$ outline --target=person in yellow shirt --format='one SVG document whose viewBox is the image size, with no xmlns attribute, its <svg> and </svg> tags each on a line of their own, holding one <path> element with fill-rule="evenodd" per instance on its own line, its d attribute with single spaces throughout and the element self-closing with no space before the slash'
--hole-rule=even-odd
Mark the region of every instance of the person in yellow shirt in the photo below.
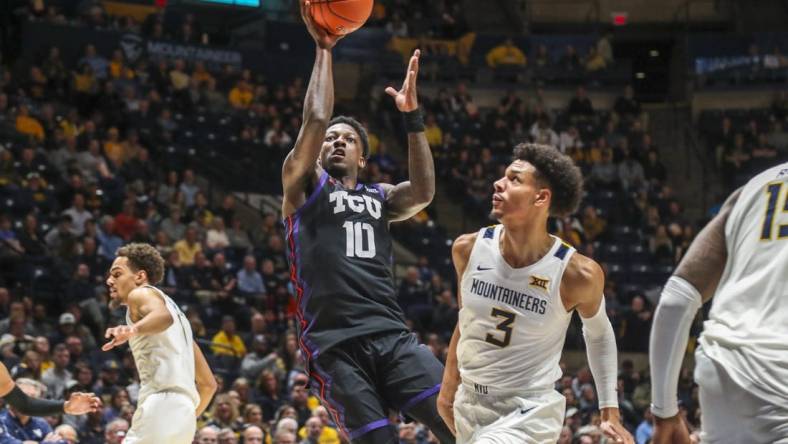
<svg viewBox="0 0 788 444">
<path fill-rule="evenodd" d="M 433 114 L 428 114 L 426 119 L 425 132 L 426 137 L 429 145 L 433 148 L 441 146 L 443 143 L 443 136 L 442 129 L 439 127 Z"/>
<path fill-rule="evenodd" d="M 242 358 L 246 353 L 246 348 L 244 343 L 240 336 L 236 334 L 236 325 L 233 316 L 224 316 L 222 319 L 222 328 L 212 339 L 212 343 L 211 348 L 214 355 L 232 356 Z"/>
<path fill-rule="evenodd" d="M 187 266 L 194 265 L 196 254 L 202 250 L 202 246 L 197 240 L 197 231 L 195 227 L 189 226 L 186 230 L 185 237 L 174 244 L 173 248 L 178 254 L 180 264 Z"/>
<path fill-rule="evenodd" d="M 124 145 L 120 140 L 119 129 L 113 126 L 108 129 L 107 136 L 107 140 L 104 141 L 104 153 L 116 168 L 120 168 L 125 161 L 127 156 Z"/>
<path fill-rule="evenodd" d="M 527 59 L 523 51 L 516 46 L 514 44 L 511 38 L 507 38 L 504 43 L 495 47 L 488 52 L 486 56 L 486 62 L 489 67 L 494 68 L 502 66 L 525 66 L 527 63 Z"/>
<path fill-rule="evenodd" d="M 30 115 L 28 105 L 20 105 L 16 120 L 16 128 L 17 132 L 33 137 L 37 140 L 40 141 L 44 140 L 45 136 L 43 127 L 38 120 L 31 116 Z"/>
<path fill-rule="evenodd" d="M 318 416 L 313 416 L 307 420 L 305 426 L 300 429 L 298 433 L 298 436 L 301 442 L 307 442 L 321 444 L 339 444 L 340 442 L 338 433 L 336 429 L 325 424 L 323 422 Z M 325 409 L 324 407 L 318 407 Z"/>
<path fill-rule="evenodd" d="M 236 86 L 231 89 L 228 99 L 232 107 L 239 109 L 245 109 L 249 107 L 253 100 L 254 96 L 251 86 L 244 80 L 242 79 L 237 82 Z"/>
</svg>

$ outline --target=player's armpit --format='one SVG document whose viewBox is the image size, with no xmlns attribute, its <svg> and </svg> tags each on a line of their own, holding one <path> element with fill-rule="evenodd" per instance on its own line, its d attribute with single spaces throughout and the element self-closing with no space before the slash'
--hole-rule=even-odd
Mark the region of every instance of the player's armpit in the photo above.
<svg viewBox="0 0 788 444">
<path fill-rule="evenodd" d="M 713 296 L 723 272 L 727 261 L 727 250 L 725 232 L 727 220 L 741 192 L 740 188 L 730 195 L 719 212 L 698 234 L 691 244 L 687 252 L 675 270 L 674 275 L 684 279 L 695 287 L 701 295 L 704 303 Z"/>
</svg>

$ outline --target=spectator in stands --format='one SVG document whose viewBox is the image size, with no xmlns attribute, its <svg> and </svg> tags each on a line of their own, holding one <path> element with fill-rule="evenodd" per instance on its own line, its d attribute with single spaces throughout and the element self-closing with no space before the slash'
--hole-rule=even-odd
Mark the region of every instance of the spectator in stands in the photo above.
<svg viewBox="0 0 788 444">
<path fill-rule="evenodd" d="M 625 122 L 630 122 L 637 118 L 639 118 L 641 114 L 641 105 L 634 97 L 634 90 L 631 85 L 627 85 L 624 89 L 623 95 L 616 99 L 613 109 L 618 117 Z"/>
<path fill-rule="evenodd" d="M 588 121 L 593 117 L 594 111 L 591 100 L 588 96 L 587 91 L 584 86 L 579 86 L 576 90 L 575 94 L 569 103 L 567 112 L 571 120 L 576 121 Z"/>
<path fill-rule="evenodd" d="M 595 45 L 596 51 L 608 66 L 612 64 L 614 60 L 613 56 L 613 52 L 611 42 L 613 35 L 609 32 L 605 32 L 597 40 Z"/>
<path fill-rule="evenodd" d="M 560 58 L 558 63 L 558 67 L 563 70 L 567 72 L 574 72 L 579 70 L 581 66 L 580 59 L 576 51 L 575 47 L 571 45 L 567 45 L 564 53 Z"/>
<path fill-rule="evenodd" d="M 645 352 L 648 348 L 648 337 L 638 333 L 645 331 L 650 331 L 650 327 L 652 318 L 652 312 L 646 306 L 646 302 L 643 296 L 637 294 L 632 300 L 629 309 L 623 313 L 622 326 L 619 335 L 619 344 L 622 350 L 626 351 Z"/>
<path fill-rule="evenodd" d="M 197 229 L 191 225 L 186 228 L 184 237 L 176 242 L 173 247 L 179 256 L 179 263 L 183 266 L 187 266 L 194 265 L 195 261 L 195 256 L 197 253 L 202 251 L 202 245 L 198 242 L 197 235 Z"/>
<path fill-rule="evenodd" d="M 644 413 L 642 422 L 638 425 L 635 436 L 637 444 L 647 444 L 651 441 L 653 434 L 653 429 L 654 417 L 652 413 L 650 408 L 646 408 Z"/>
<path fill-rule="evenodd" d="M 53 360 L 54 365 L 43 373 L 41 380 L 46 386 L 48 397 L 55 399 L 62 399 L 68 382 L 72 379 L 72 374 L 68 368 L 70 357 L 70 353 L 64 344 L 58 344 L 54 347 Z"/>
<path fill-rule="evenodd" d="M 602 54 L 598 52 L 597 47 L 592 46 L 589 50 L 584 62 L 585 70 L 590 73 L 596 72 L 602 70 L 604 70 L 607 66 L 607 62 Z"/>
<path fill-rule="evenodd" d="M 523 51 L 515 45 L 511 38 L 507 38 L 503 43 L 491 49 L 487 54 L 485 58 L 487 65 L 492 68 L 507 67 L 526 67 L 527 59 Z"/>
<path fill-rule="evenodd" d="M 252 425 L 245 428 L 241 434 L 243 439 L 243 444 L 263 444 L 265 436 L 262 428 L 256 425 Z M 292 444 L 295 444 L 294 440 Z"/>
<path fill-rule="evenodd" d="M 246 347 L 242 339 L 237 333 L 235 319 L 231 316 L 224 316 L 222 319 L 222 327 L 220 331 L 216 333 L 212 340 L 212 350 L 215 355 L 233 356 L 241 359 L 246 353 Z"/>
<path fill-rule="evenodd" d="M 194 172 L 192 169 L 186 169 L 183 173 L 182 181 L 179 188 L 184 195 L 184 204 L 188 207 L 193 206 L 195 202 L 195 198 L 196 194 L 200 191 L 195 179 Z"/>
<path fill-rule="evenodd" d="M 198 444 L 218 444 L 218 432 L 219 428 L 214 425 L 207 425 L 199 430 L 197 433 L 196 442 Z M 214 405 L 215 407 L 218 400 L 214 399 Z"/>
<path fill-rule="evenodd" d="M 599 189 L 616 190 L 620 188 L 620 180 L 617 167 L 613 162 L 612 150 L 608 149 L 601 150 L 601 157 L 600 161 L 592 166 L 590 175 L 588 178 L 589 185 Z"/>
<path fill-rule="evenodd" d="M 534 143 L 545 144 L 553 146 L 559 146 L 560 140 L 557 134 L 550 126 L 549 117 L 545 114 L 540 114 L 536 121 L 531 127 L 529 133 Z"/>
<path fill-rule="evenodd" d="M 35 117 L 31 116 L 29 107 L 25 104 L 21 104 L 18 109 L 16 119 L 16 130 L 20 133 L 34 138 L 39 142 L 44 140 L 45 136 L 44 129 L 40 122 Z"/>
<path fill-rule="evenodd" d="M 93 217 L 91 213 L 85 209 L 85 196 L 79 193 L 74 195 L 72 206 L 64 211 L 63 214 L 69 216 L 72 222 L 71 229 L 71 233 L 77 237 L 82 236 L 85 230 L 85 222 Z"/>
<path fill-rule="evenodd" d="M 102 80 L 106 78 L 108 73 L 109 63 L 106 58 L 96 53 L 96 47 L 92 44 L 85 45 L 84 55 L 77 63 L 78 66 L 85 64 L 89 66 L 96 78 Z"/>
<path fill-rule="evenodd" d="M 645 190 L 646 180 L 645 174 L 642 166 L 638 160 L 633 155 L 625 145 L 622 154 L 623 158 L 618 167 L 619 180 L 622 188 L 625 192 L 631 192 L 636 193 Z"/>
<path fill-rule="evenodd" d="M 104 436 L 107 444 L 121 444 L 129 428 L 128 422 L 124 419 L 116 419 L 109 423 L 106 427 L 106 432 Z"/>
<path fill-rule="evenodd" d="M 552 64 L 550 57 L 547 47 L 543 43 L 538 45 L 536 53 L 533 58 L 533 65 L 537 68 L 544 68 L 548 67 Z"/>
</svg>

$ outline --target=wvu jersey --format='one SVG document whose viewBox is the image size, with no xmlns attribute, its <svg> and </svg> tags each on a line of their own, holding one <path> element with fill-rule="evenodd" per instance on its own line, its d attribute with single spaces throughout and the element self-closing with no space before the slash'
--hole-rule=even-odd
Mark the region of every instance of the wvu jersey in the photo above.
<svg viewBox="0 0 788 444">
<path fill-rule="evenodd" d="M 298 325 L 301 338 L 301 347 L 310 359 L 340 342 L 354 337 L 394 330 L 407 330 L 402 312 L 396 300 L 392 266 L 392 245 L 384 189 L 376 185 L 370 186 L 359 183 L 355 189 L 349 189 L 323 171 L 318 184 L 303 206 L 285 220 L 291 276 L 296 292 Z"/>
<path fill-rule="evenodd" d="M 513 268 L 506 263 L 500 251 L 499 241 L 503 226 L 497 225 L 479 231 L 461 282 L 462 309 L 459 314 L 460 338 L 457 349 L 459 371 L 464 384 L 483 394 L 547 390 L 552 389 L 554 382 L 562 376 L 559 363 L 571 314 L 566 311 L 560 296 L 560 282 L 574 249 L 554 235 L 554 244 L 545 256 L 533 264 L 523 268 Z"/>
<path fill-rule="evenodd" d="M 782 405 L 788 403 L 788 302 L 788 162 L 757 175 L 745 185 L 726 222 L 725 231 L 727 251 L 727 263 L 712 302 L 712 307 L 700 339 L 704 352 L 723 367 L 737 384 L 764 399 Z"/>
<path fill-rule="evenodd" d="M 190 398 L 194 403 L 195 408 L 199 403 L 200 398 L 196 388 L 195 379 L 195 368 L 192 331 L 190 324 L 183 313 L 169 296 L 157 288 L 149 285 L 144 285 L 162 298 L 174 322 L 165 330 L 159 333 L 132 337 L 128 342 L 138 370 L 140 381 L 140 390 L 138 400 L 138 405 L 142 405 L 147 397 L 155 393 L 170 392 L 182 393 Z M 126 316 L 126 323 L 132 326 L 132 322 L 127 309 Z"/>
</svg>

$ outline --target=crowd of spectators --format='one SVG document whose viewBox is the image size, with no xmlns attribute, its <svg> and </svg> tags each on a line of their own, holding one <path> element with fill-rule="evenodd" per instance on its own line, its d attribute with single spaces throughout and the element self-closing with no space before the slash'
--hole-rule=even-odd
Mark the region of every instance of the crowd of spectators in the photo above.
<svg viewBox="0 0 788 444">
<path fill-rule="evenodd" d="M 37 395 L 60 399 L 73 391 L 94 391 L 105 399 L 105 409 L 85 417 L 46 418 L 47 425 L 7 410 L 0 414 L 0 428 L 26 440 L 34 427 L 59 429 L 51 441 L 77 434 L 80 443 L 121 442 L 132 416 L 140 384 L 130 352 L 100 353 L 104 328 L 122 322 L 122 313 L 108 310 L 104 275 L 116 249 L 127 242 L 150 242 L 168 262 L 162 288 L 182 306 L 220 381 L 219 391 L 207 414 L 199 420 L 198 443 L 271 442 L 336 443 L 341 439 L 331 416 L 308 392 L 293 319 L 294 309 L 282 230 L 275 213 L 247 216 L 234 197 L 200 185 L 199 174 L 212 174 L 198 161 L 212 145 L 216 163 L 248 164 L 255 175 L 268 177 L 261 190 L 278 193 L 278 169 L 300 126 L 303 80 L 274 85 L 252 72 L 226 67 L 218 71 L 182 60 L 126 60 L 120 50 L 107 57 L 88 44 L 79 60 L 63 60 L 56 45 L 37 64 L 0 68 L 0 357 L 17 380 L 24 380 Z M 464 84 L 422 99 L 428 135 L 440 178 L 479 227 L 488 210 L 493 181 L 500 176 L 515 143 L 526 140 L 551 144 L 574 158 L 586 176 L 588 193 L 578 214 L 554 222 L 550 230 L 602 263 L 607 272 L 606 303 L 623 351 L 646 351 L 654 292 L 686 250 L 695 233 L 667 183 L 667 171 L 648 130 L 648 118 L 628 87 L 610 110 L 597 110 L 581 86 L 564 110 L 546 109 L 540 89 L 527 99 L 509 92 L 495 109 L 479 109 Z M 398 282 L 398 298 L 411 326 L 441 361 L 457 316 L 454 276 L 427 253 Z M 593 442 L 599 434 L 596 398 L 588 369 L 566 374 L 555 387 L 567 397 L 566 427 L 561 442 Z M 648 376 L 624 362 L 620 377 L 620 402 L 627 427 L 647 435 L 650 425 Z M 391 182 L 403 177 L 403 167 L 372 130 L 370 161 L 362 180 Z M 690 424 L 697 425 L 697 394 L 689 373 L 682 374 L 680 398 Z M 403 444 L 436 442 L 419 423 L 403 424 L 393 415 Z M 773 129 L 786 119 L 784 93 L 775 100 Z M 436 224 L 426 211 L 407 224 L 419 231 Z M 566 345 L 571 349 L 581 346 L 579 328 L 573 325 Z M 211 177 L 233 188 L 231 169 Z M 199 40 L 200 30 L 196 28 L 170 37 Z M 150 27 L 140 24 L 139 32 L 158 32 L 155 17 Z M 387 5 L 393 17 L 401 3 Z"/>
<path fill-rule="evenodd" d="M 699 129 L 706 142 L 708 159 L 712 159 L 722 176 L 724 189 L 726 194 L 745 183 L 747 179 L 769 166 L 788 159 L 788 93 L 784 90 L 775 92 L 771 108 L 743 110 L 706 111 L 702 114 L 699 123 Z"/>
</svg>

